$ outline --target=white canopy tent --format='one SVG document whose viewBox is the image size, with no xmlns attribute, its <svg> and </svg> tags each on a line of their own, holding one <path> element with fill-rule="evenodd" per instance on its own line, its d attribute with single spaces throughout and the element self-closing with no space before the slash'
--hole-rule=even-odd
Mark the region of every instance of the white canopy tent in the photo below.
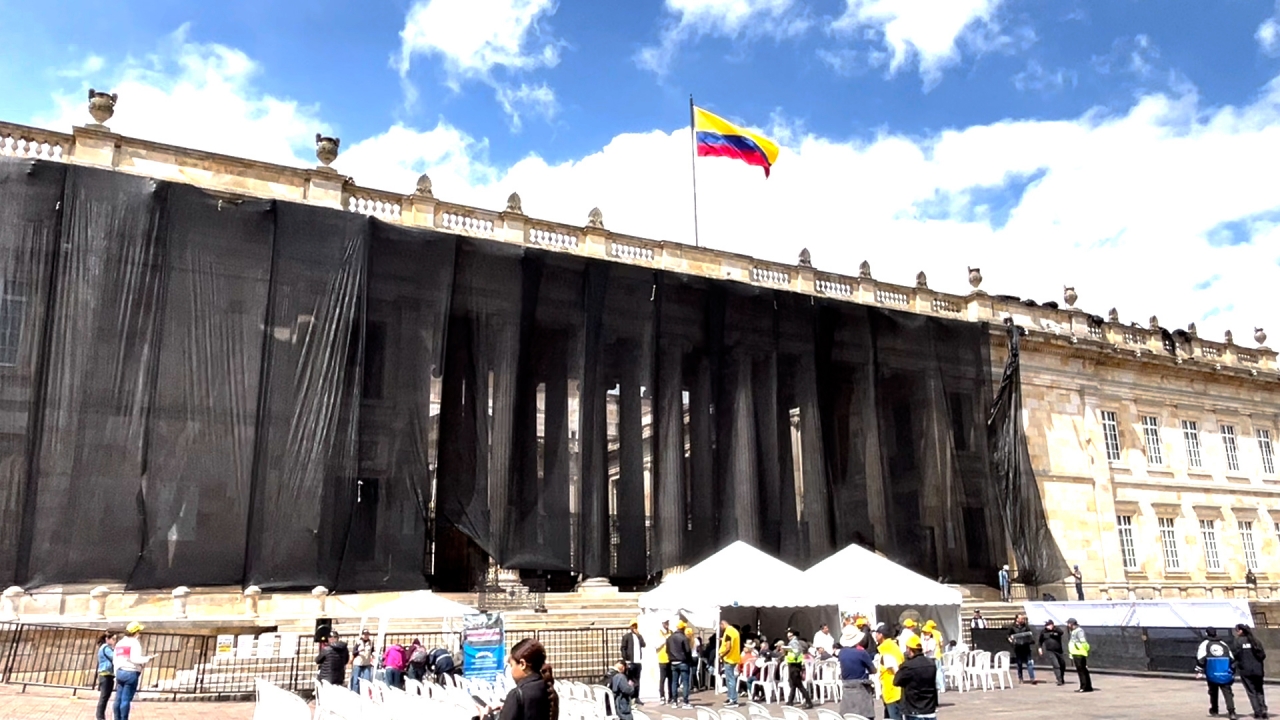
<svg viewBox="0 0 1280 720">
<path fill-rule="evenodd" d="M 860 613 L 879 622 L 896 623 L 904 613 L 915 611 L 924 619 L 933 619 L 938 623 L 946 640 L 961 638 L 961 609 L 963 597 L 960 591 L 924 577 L 874 552 L 857 545 L 850 545 L 810 568 L 805 574 L 810 581 L 822 587 L 827 596 L 836 595 L 842 613 Z"/>
<path fill-rule="evenodd" d="M 659 587 L 642 595 L 638 602 L 644 613 L 639 628 L 648 643 L 647 653 L 643 663 L 642 700 L 657 696 L 656 648 L 661 636 L 658 632 L 660 620 L 671 620 L 673 630 L 677 616 L 685 617 L 698 628 L 717 628 L 721 618 L 735 625 L 752 625 L 771 638 L 781 638 L 790 626 L 810 640 L 814 631 L 824 622 L 837 627 L 838 614 L 836 596 L 813 582 L 800 570 L 742 541 L 737 541 L 682 573 L 665 579 Z M 716 642 L 712 631 L 706 641 Z"/>
<path fill-rule="evenodd" d="M 1035 625 L 1042 625 L 1048 620 L 1053 620 L 1057 625 L 1065 627 L 1066 619 L 1073 618 L 1083 627 L 1145 627 L 1201 629 L 1206 627 L 1227 628 L 1240 624 L 1252 626 L 1253 620 L 1248 601 L 1241 599 L 1199 600 L 1145 600 L 1066 602 L 1029 602 L 1025 604 L 1029 622 Z"/>
<path fill-rule="evenodd" d="M 372 617 L 378 619 L 378 647 L 384 647 L 386 634 L 391 620 L 404 619 L 437 619 L 446 620 L 446 627 L 451 627 L 465 615 L 476 614 L 477 610 L 470 606 L 450 600 L 428 590 L 421 590 L 404 594 L 395 599 L 372 607 L 364 611 L 361 620 L 361 629 L 365 628 Z M 455 652 L 458 648 L 447 648 Z"/>
</svg>

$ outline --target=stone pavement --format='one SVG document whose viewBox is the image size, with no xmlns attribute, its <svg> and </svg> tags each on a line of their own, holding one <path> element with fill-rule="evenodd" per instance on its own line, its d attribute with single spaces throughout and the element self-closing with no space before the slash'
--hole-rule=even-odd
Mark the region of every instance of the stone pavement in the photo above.
<svg viewBox="0 0 1280 720">
<path fill-rule="evenodd" d="M 949 692 L 943 696 L 938 720 L 979 720 L 987 718 L 1017 718 L 1021 720 L 1116 720 L 1134 718 L 1201 718 L 1207 716 L 1207 698 L 1203 683 L 1186 680 L 1095 675 L 1096 693 L 1076 694 L 1072 682 L 1062 688 L 1049 684 L 1022 686 L 1002 691 L 961 693 Z M 0 720 L 92 720 L 97 698 L 70 698 L 69 692 L 33 688 L 22 694 L 16 686 L 0 685 Z M 138 720 L 194 720 L 205 718 L 224 720 L 251 720 L 253 713 L 253 703 L 167 702 L 148 701 L 134 705 L 132 717 Z M 683 719 L 696 717 L 692 712 L 645 706 L 644 710 L 655 720 L 666 714 Z M 1249 716 L 1247 700 L 1237 683 L 1237 709 Z M 694 704 L 719 705 L 708 693 L 694 697 Z M 781 719 L 782 713 L 778 706 L 769 706 L 773 715 Z"/>
</svg>

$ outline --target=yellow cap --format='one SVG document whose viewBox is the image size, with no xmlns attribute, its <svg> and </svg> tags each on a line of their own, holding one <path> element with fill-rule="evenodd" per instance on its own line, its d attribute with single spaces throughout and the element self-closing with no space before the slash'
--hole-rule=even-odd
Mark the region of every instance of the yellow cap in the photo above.
<svg viewBox="0 0 1280 720">
<path fill-rule="evenodd" d="M 917 625 L 914 619 L 909 618 L 904 621 L 903 626 L 906 628 L 913 628 Z"/>
<path fill-rule="evenodd" d="M 866 626 L 868 623 L 868 619 L 864 616 L 859 615 L 855 618 L 854 623 L 857 626 Z"/>
<path fill-rule="evenodd" d="M 925 622 L 924 627 L 925 630 L 932 630 L 936 628 L 936 624 L 933 620 L 929 620 Z"/>
<path fill-rule="evenodd" d="M 922 644 L 920 638 L 916 636 L 912 636 L 907 639 L 906 644 L 908 648 L 917 649 L 922 649 Z"/>
<path fill-rule="evenodd" d="M 128 624 L 126 628 L 126 632 L 131 635 L 139 633 L 145 628 L 140 622 L 134 621 Z"/>
<path fill-rule="evenodd" d="M 638 627 L 638 620 L 632 620 L 629 625 L 629 627 Z"/>
<path fill-rule="evenodd" d="M 684 630 L 688 627 L 686 623 L 683 621 L 679 621 L 677 625 L 677 629 L 680 630 Z"/>
</svg>

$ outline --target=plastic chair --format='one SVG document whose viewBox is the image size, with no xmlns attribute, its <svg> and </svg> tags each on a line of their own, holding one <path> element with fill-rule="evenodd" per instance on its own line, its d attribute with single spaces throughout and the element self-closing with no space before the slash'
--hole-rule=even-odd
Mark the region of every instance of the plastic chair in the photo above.
<svg viewBox="0 0 1280 720">
<path fill-rule="evenodd" d="M 751 681 L 747 697 L 754 698 L 756 689 L 760 689 L 766 702 L 776 702 L 781 700 L 778 696 L 778 662 L 774 660 L 765 663 L 759 672 L 758 678 Z M 752 702 L 747 704 L 750 714 L 756 714 L 756 708 L 762 709 L 767 717 L 768 711 L 757 703 Z"/>
<path fill-rule="evenodd" d="M 969 663 L 965 668 L 966 683 L 970 689 L 981 685 L 984 692 L 991 689 L 990 652 L 980 651 L 970 654 Z"/>
<path fill-rule="evenodd" d="M 715 713 L 708 708 L 701 706 L 697 706 L 696 709 L 697 720 L 722 720 Z"/>
<path fill-rule="evenodd" d="M 1006 681 L 1011 689 L 1013 685 L 1012 677 L 1010 672 L 1011 658 L 1009 651 L 1001 651 L 995 655 L 995 664 L 990 671 L 994 687 L 994 681 L 999 681 L 1001 689 L 1006 689 Z"/>
<path fill-rule="evenodd" d="M 749 717 L 753 718 L 757 717 L 766 718 L 771 718 L 770 711 L 762 704 L 754 702 L 749 702 L 745 705 Z"/>
<path fill-rule="evenodd" d="M 748 720 L 740 713 L 731 709 L 722 709 L 719 712 L 720 720 Z"/>
<path fill-rule="evenodd" d="M 852 713 L 848 713 L 843 716 L 843 720 L 870 720 L 870 719 L 860 715 Z"/>
<path fill-rule="evenodd" d="M 816 672 L 816 678 L 813 684 L 816 702 L 824 702 L 828 700 L 837 701 L 842 697 L 843 685 L 839 678 L 840 672 L 838 661 L 829 660 L 820 662 L 815 666 Z"/>
<path fill-rule="evenodd" d="M 810 720 L 806 712 L 794 707 L 788 706 L 782 706 L 784 720 Z"/>
<path fill-rule="evenodd" d="M 817 714 L 818 720 L 844 720 L 839 713 L 826 709 L 818 709 Z"/>
<path fill-rule="evenodd" d="M 639 709 L 633 707 L 632 712 L 633 720 L 653 720 L 647 714 L 647 713 Z"/>
</svg>

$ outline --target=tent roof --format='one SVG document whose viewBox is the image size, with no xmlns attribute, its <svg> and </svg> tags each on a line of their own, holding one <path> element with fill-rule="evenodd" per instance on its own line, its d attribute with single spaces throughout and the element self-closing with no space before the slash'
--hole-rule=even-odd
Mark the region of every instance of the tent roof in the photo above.
<svg viewBox="0 0 1280 720">
<path fill-rule="evenodd" d="M 642 595 L 639 600 L 640 607 L 650 609 L 702 608 L 731 606 L 756 607 L 813 607 L 837 604 L 837 595 L 824 591 L 796 568 L 742 541 L 737 541 L 681 574 L 665 579 L 659 587 Z"/>
<path fill-rule="evenodd" d="M 1025 604 L 1028 619 L 1039 626 L 1047 620 L 1054 620 L 1057 625 L 1065 627 L 1067 618 L 1075 618 L 1084 628 L 1097 627 L 1147 627 L 1200 629 L 1207 627 L 1228 628 L 1237 624 L 1254 625 L 1248 601 L 1243 599 L 1204 599 L 1200 600 L 1165 600 L 1058 602 L 1029 602 Z"/>
<path fill-rule="evenodd" d="M 864 599 L 876 605 L 961 605 L 963 600 L 960 591 L 924 577 L 876 553 L 855 544 L 847 547 L 810 568 L 805 574 L 809 579 L 825 588 L 828 594 L 833 594 L 842 599 Z"/>
<path fill-rule="evenodd" d="M 366 609 L 363 613 L 364 617 L 395 619 L 453 618 L 478 613 L 475 608 L 450 600 L 428 590 L 421 590 L 402 595 L 396 599 Z"/>
</svg>

